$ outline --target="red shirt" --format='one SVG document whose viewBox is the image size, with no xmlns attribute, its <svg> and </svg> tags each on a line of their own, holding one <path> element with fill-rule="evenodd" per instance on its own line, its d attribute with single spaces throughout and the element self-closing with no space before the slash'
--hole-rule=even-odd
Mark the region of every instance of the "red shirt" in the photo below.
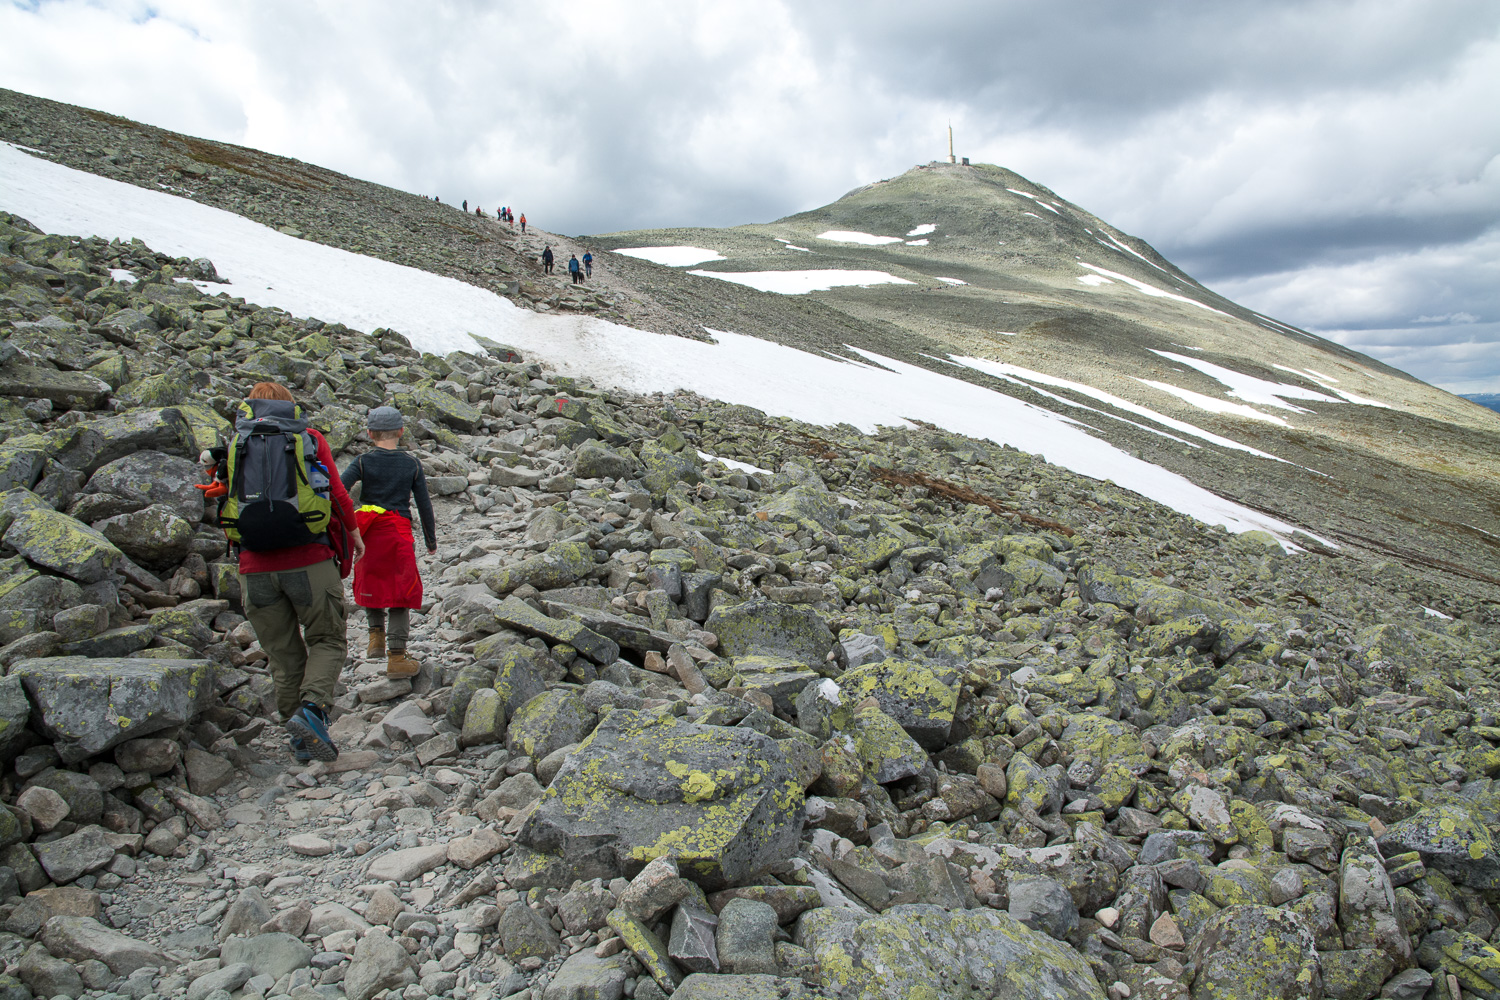
<svg viewBox="0 0 1500 1000">
<path fill-rule="evenodd" d="M 254 552 L 242 549 L 239 556 L 239 569 L 242 574 L 289 571 L 306 567 L 336 557 L 330 545 L 319 543 L 310 543 L 286 548 Z M 338 474 L 331 451 L 324 437 L 315 429 L 309 430 L 317 446 L 317 458 L 330 472 L 330 496 L 334 509 L 334 516 L 342 518 L 352 531 L 355 520 L 352 502 Z"/>
</svg>

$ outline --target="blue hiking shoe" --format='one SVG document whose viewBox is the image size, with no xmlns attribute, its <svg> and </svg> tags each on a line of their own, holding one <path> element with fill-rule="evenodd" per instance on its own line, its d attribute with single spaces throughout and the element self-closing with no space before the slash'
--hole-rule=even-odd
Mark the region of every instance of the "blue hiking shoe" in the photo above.
<svg viewBox="0 0 1500 1000">
<path fill-rule="evenodd" d="M 304 703 L 286 723 L 286 728 L 294 739 L 300 739 L 304 749 L 311 758 L 322 761 L 334 761 L 339 754 L 328 731 L 329 720 L 322 709 L 310 703 Z"/>
<path fill-rule="evenodd" d="M 290 747 L 296 761 L 303 764 L 310 763 L 312 759 L 310 752 L 308 751 L 304 740 L 296 736 L 290 736 Z"/>
</svg>

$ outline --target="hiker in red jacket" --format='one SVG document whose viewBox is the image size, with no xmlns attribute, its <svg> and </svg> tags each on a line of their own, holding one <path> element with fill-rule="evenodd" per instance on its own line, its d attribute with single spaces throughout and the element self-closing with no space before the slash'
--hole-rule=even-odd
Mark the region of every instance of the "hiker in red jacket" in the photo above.
<svg viewBox="0 0 1500 1000">
<path fill-rule="evenodd" d="M 239 546 L 239 571 L 244 610 L 268 659 L 279 711 L 290 734 L 293 753 L 299 761 L 336 759 L 338 751 L 329 734 L 329 711 L 347 654 L 343 582 L 328 532 L 331 521 L 323 522 L 324 530 L 314 534 L 308 527 L 277 520 L 276 508 L 297 510 L 298 482 L 290 483 L 292 500 L 276 499 L 277 484 L 264 485 L 255 478 L 267 474 L 254 466 L 274 467 L 277 463 L 237 463 L 232 455 L 228 468 L 229 517 L 220 519 Z M 347 527 L 355 563 L 365 554 L 349 495 L 339 479 L 331 450 L 323 435 L 307 426 L 289 390 L 277 383 L 261 382 L 252 387 L 230 446 L 243 457 L 263 441 L 301 438 L 304 444 L 291 451 L 304 463 L 298 477 L 308 496 L 319 487 L 325 490 L 329 513 Z M 316 454 L 308 457 L 304 449 L 310 439 Z M 280 466 L 279 475 L 290 476 L 286 465 Z"/>
</svg>

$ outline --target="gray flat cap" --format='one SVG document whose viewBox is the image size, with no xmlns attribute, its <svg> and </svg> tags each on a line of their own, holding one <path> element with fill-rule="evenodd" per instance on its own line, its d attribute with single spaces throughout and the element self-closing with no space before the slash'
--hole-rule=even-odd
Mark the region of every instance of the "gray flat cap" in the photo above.
<svg viewBox="0 0 1500 1000">
<path fill-rule="evenodd" d="M 368 418 L 368 429 L 374 431 L 385 431 L 401 429 L 404 425 L 403 416 L 399 410 L 391 406 L 381 406 L 369 411 Z"/>
</svg>

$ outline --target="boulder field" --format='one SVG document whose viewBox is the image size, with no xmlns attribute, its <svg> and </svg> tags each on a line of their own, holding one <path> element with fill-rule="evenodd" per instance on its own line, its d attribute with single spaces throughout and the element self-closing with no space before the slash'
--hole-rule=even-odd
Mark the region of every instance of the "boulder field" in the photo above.
<svg viewBox="0 0 1500 1000">
<path fill-rule="evenodd" d="M 6 1000 L 61 996 L 107 1000 L 581 1000 L 585 998 L 1339 998 L 1499 997 L 1500 698 L 1494 593 L 1295 535 L 1292 551 L 1262 532 L 1232 535 L 1021 452 L 927 428 L 817 428 L 693 395 L 639 397 L 556 375 L 501 343 L 434 357 L 388 329 L 363 332 L 244 303 L 205 260 L 173 259 L 133 244 L 45 234 L 0 215 L 0 992 Z M 297 766 L 275 717 L 272 688 L 198 464 L 251 384 L 265 378 L 289 385 L 343 462 L 366 449 L 363 414 L 383 402 L 401 407 L 438 504 L 440 552 L 423 564 L 428 601 L 412 618 L 416 679 L 388 681 L 351 613 L 350 654 L 333 715 L 338 761 Z"/>
</svg>

